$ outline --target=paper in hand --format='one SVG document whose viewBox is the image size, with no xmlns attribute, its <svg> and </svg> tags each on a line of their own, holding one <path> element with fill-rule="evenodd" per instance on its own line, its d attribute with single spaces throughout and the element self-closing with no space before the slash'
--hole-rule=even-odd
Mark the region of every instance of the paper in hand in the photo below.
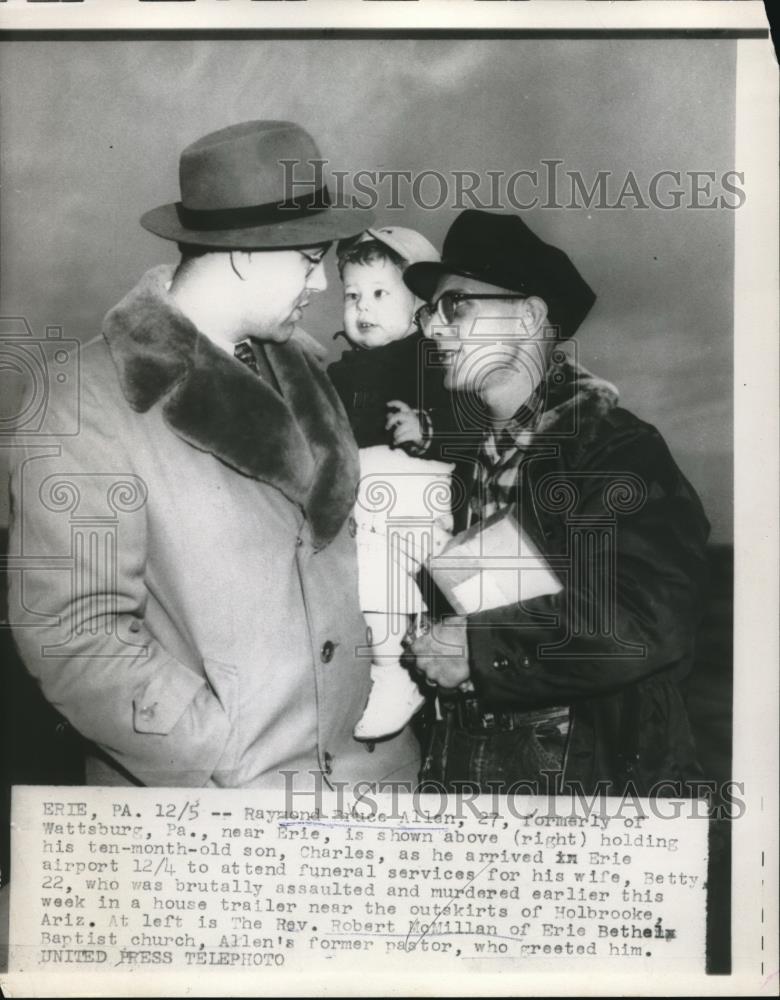
<svg viewBox="0 0 780 1000">
<path fill-rule="evenodd" d="M 517 603 L 540 596 L 559 593 L 563 586 L 534 543 L 509 512 L 502 512 L 453 537 L 443 550 L 429 560 L 429 570 L 436 584 L 457 613 L 465 615 Z"/>
</svg>

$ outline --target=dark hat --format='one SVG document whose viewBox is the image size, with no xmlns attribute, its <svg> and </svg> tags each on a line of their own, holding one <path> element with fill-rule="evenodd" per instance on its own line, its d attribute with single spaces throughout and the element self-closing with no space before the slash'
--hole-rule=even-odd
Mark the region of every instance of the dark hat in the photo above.
<svg viewBox="0 0 780 1000">
<path fill-rule="evenodd" d="M 561 340 L 574 334 L 594 303 L 596 296 L 565 253 L 537 237 L 518 215 L 492 213 L 470 209 L 462 212 L 451 226 L 444 241 L 441 263 L 423 262 L 410 265 L 404 272 L 404 281 L 413 293 L 425 301 L 431 301 L 439 280 L 445 275 L 461 275 L 529 296 L 539 296 L 547 303 L 550 323 L 559 328 Z"/>
<path fill-rule="evenodd" d="M 311 161 L 324 162 L 314 140 L 303 128 L 291 122 L 258 120 L 240 123 L 209 134 L 188 146 L 181 154 L 179 168 L 181 201 L 158 207 L 144 214 L 140 225 L 159 236 L 189 245 L 228 249 L 267 249 L 314 245 L 357 234 L 371 225 L 374 216 L 370 211 L 332 208 L 326 186 Z"/>
</svg>

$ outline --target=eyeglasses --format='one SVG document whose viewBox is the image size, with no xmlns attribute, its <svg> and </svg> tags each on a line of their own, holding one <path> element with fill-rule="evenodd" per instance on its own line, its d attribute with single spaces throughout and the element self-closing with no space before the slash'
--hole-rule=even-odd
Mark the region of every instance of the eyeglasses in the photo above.
<svg viewBox="0 0 780 1000">
<path fill-rule="evenodd" d="M 433 302 L 422 306 L 415 312 L 415 319 L 421 328 L 429 323 L 437 311 L 447 325 L 452 324 L 463 313 L 459 307 L 462 302 L 476 300 L 523 300 L 528 296 L 517 294 L 484 294 L 446 291 Z"/>
<path fill-rule="evenodd" d="M 326 246 L 313 252 L 299 249 L 297 251 L 306 260 L 306 277 L 309 278 L 314 271 L 322 262 L 329 248 L 330 247 Z"/>
</svg>

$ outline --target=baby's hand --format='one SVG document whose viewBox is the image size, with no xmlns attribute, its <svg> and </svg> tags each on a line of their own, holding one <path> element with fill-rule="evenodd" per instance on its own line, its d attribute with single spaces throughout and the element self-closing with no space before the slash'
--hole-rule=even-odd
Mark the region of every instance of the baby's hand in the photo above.
<svg viewBox="0 0 780 1000">
<path fill-rule="evenodd" d="M 408 450 L 414 450 L 422 447 L 424 443 L 423 429 L 418 412 L 402 401 L 397 400 L 387 403 L 388 415 L 385 426 L 386 430 L 391 432 L 392 447 L 403 447 Z"/>
</svg>

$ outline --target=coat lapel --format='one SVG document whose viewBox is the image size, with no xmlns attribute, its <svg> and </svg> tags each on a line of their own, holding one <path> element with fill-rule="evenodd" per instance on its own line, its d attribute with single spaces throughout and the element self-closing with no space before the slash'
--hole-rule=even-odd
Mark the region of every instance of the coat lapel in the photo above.
<svg viewBox="0 0 780 1000">
<path fill-rule="evenodd" d="M 308 447 L 313 466 L 306 507 L 315 534 L 329 540 L 336 535 L 355 503 L 359 478 L 359 463 L 357 447 L 346 413 L 330 380 L 309 352 L 303 350 L 293 342 L 283 344 L 269 343 L 264 344 L 266 356 L 281 388 L 285 401 L 295 415 L 299 430 Z"/>
<path fill-rule="evenodd" d="M 158 403 L 168 427 L 191 446 L 208 452 L 242 474 L 274 486 L 307 514 L 315 547 L 323 547 L 335 537 L 353 506 L 358 476 L 357 452 L 346 417 L 325 375 L 296 343 L 266 345 L 266 354 L 281 388 L 281 396 L 236 360 L 215 346 L 178 310 L 165 289 L 173 274 L 171 266 L 151 270 L 137 287 L 107 315 L 103 331 L 116 367 L 123 394 L 136 412 L 145 412 Z"/>
</svg>

